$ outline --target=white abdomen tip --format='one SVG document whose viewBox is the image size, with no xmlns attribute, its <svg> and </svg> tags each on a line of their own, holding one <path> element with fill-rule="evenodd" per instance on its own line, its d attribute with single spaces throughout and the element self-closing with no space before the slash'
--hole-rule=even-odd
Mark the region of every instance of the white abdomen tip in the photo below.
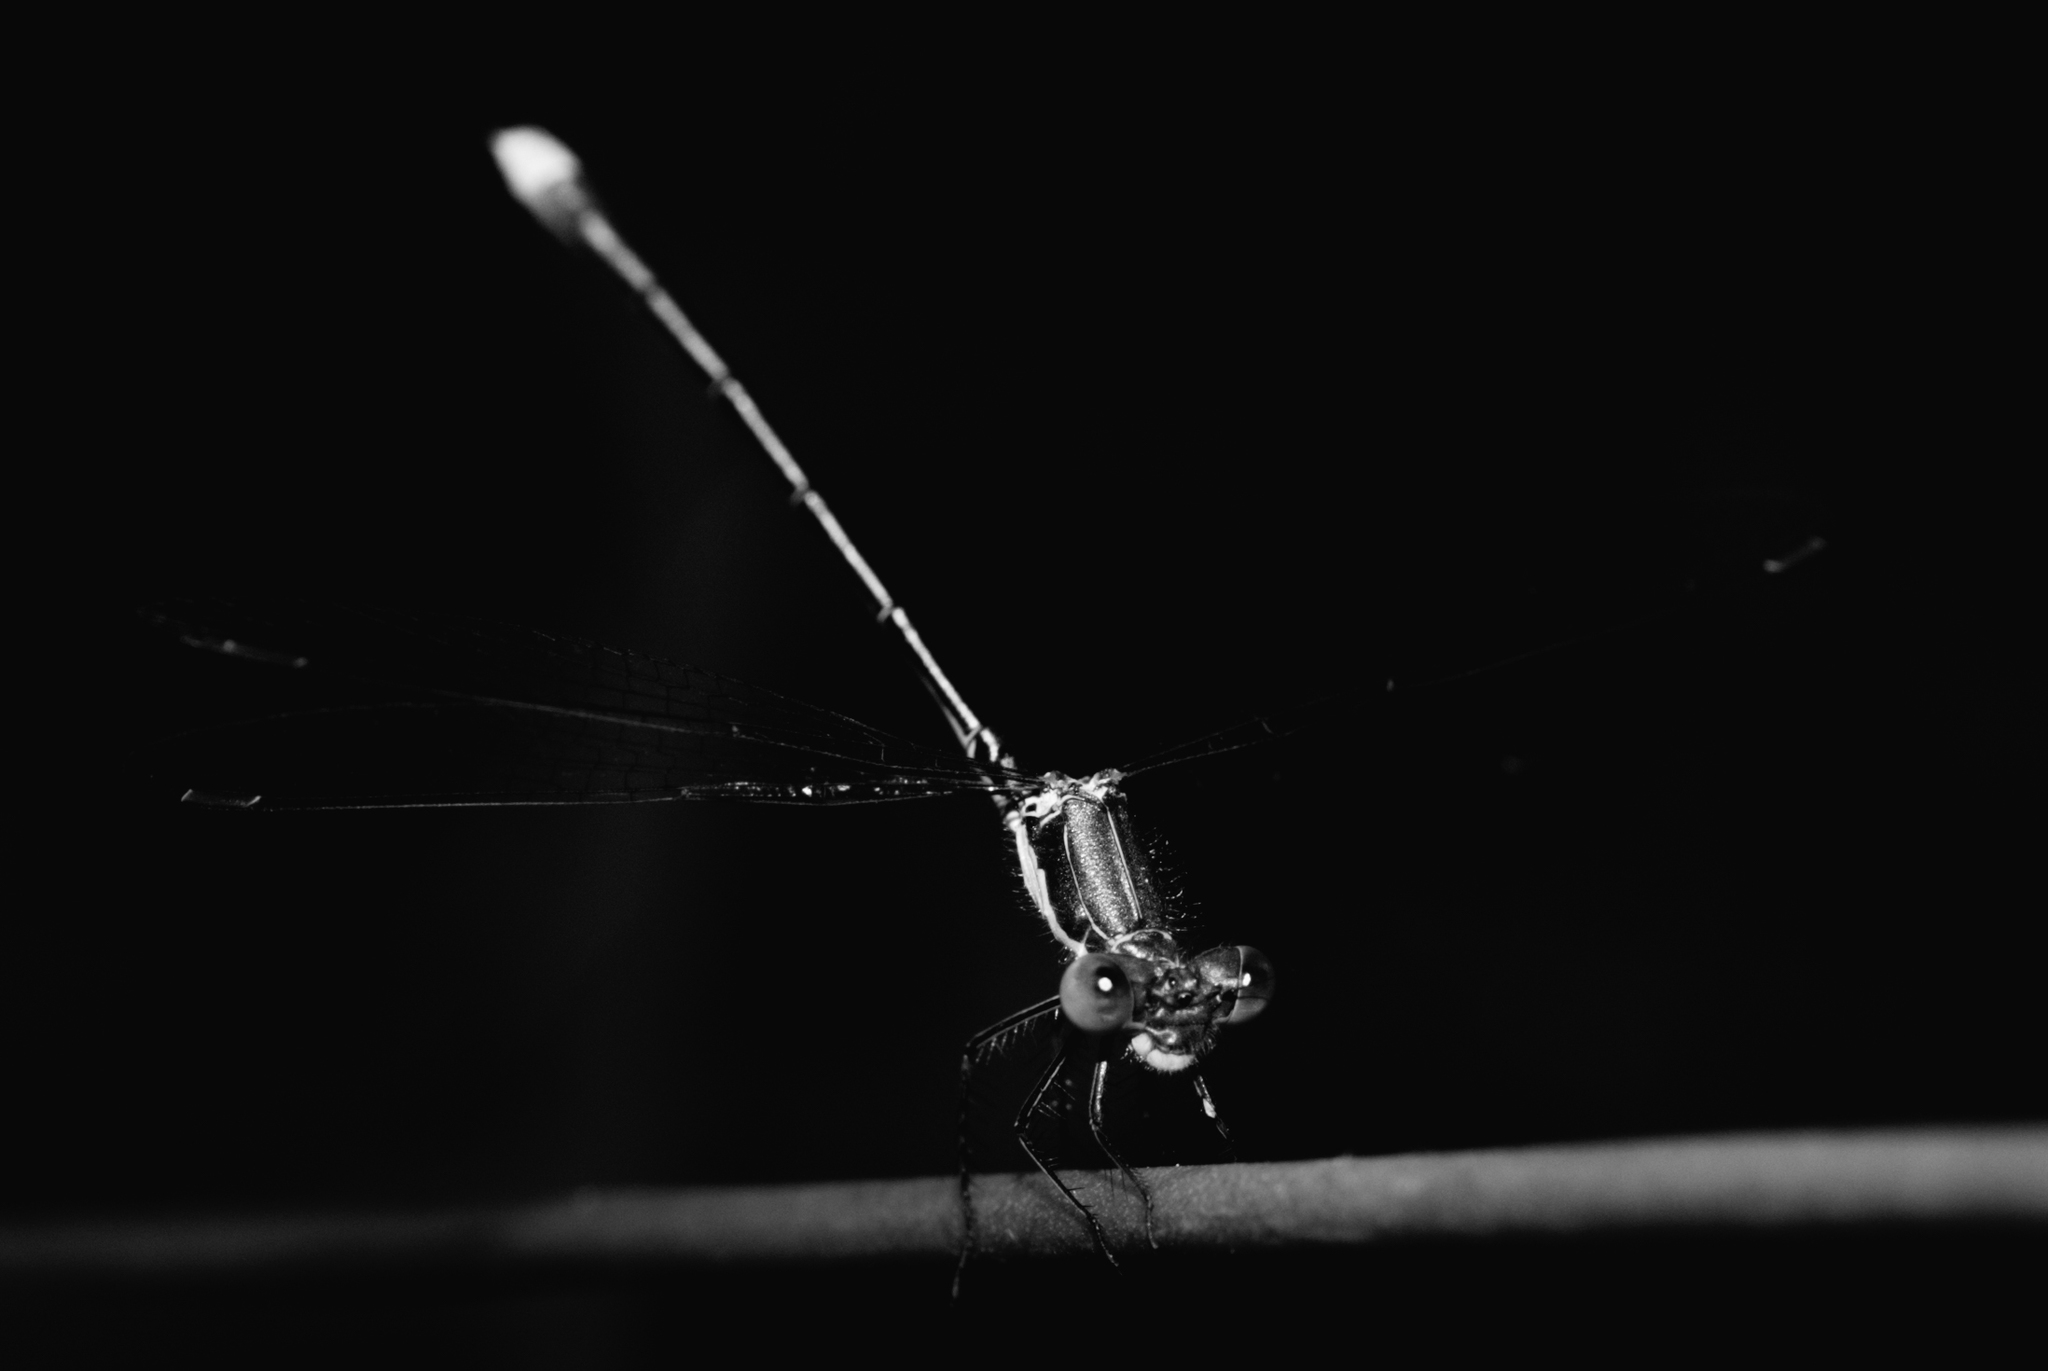
<svg viewBox="0 0 2048 1371">
<path fill-rule="evenodd" d="M 492 152 L 511 192 L 536 212 L 543 212 L 551 193 L 576 181 L 581 173 L 580 163 L 572 151 L 552 135 L 540 128 L 527 126 L 501 130 L 491 137 Z"/>
</svg>

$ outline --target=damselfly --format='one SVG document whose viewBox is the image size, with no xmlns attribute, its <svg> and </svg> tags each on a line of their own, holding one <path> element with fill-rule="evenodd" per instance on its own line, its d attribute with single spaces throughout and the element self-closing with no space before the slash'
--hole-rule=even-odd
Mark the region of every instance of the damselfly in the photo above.
<svg viewBox="0 0 2048 1371">
<path fill-rule="evenodd" d="M 949 787 L 956 792 L 1004 793 L 1013 784 L 1021 800 L 1032 799 L 1023 781 L 987 755 L 988 748 L 969 760 L 934 750 L 928 754 L 900 751 L 895 743 L 873 734 L 859 734 L 875 751 L 850 753 L 839 735 L 807 730 L 823 727 L 816 712 L 774 713 L 784 705 L 768 697 L 748 697 L 768 711 L 756 736 L 722 735 L 717 743 L 731 742 L 742 750 L 726 758 L 731 768 L 708 782 L 715 786 L 731 786 L 758 796 L 772 789 L 782 798 L 818 799 L 830 786 L 868 787 L 867 795 Z M 1113 660 L 1065 661 L 1062 654 L 1062 621 L 1073 614 L 1097 611 L 1113 615 L 1143 616 L 1148 606 L 1119 597 L 1129 578 L 1114 565 L 1115 537 L 1103 537 L 1104 560 L 1091 566 L 1061 561 L 1048 565 L 1034 558 L 1031 530 L 1009 530 L 996 538 L 1004 553 L 1002 574 L 990 573 L 990 620 L 1015 642 L 1014 665 L 1019 678 L 1046 680 L 1048 689 L 1063 691 L 1094 689 L 1098 678 L 1115 675 L 1121 665 Z M 586 772 L 618 761 L 602 747 L 618 739 L 592 739 L 588 727 L 610 728 L 613 720 L 588 718 L 587 699 L 577 702 L 539 701 L 557 712 L 551 718 L 574 721 L 586 744 L 597 743 L 599 752 L 581 759 Z M 419 744 L 404 750 L 414 755 L 463 762 L 467 745 L 459 733 L 444 736 L 441 753 L 434 752 L 430 731 L 413 734 L 401 723 L 382 738 Z M 400 719 L 446 718 L 459 713 L 484 721 L 487 734 L 503 719 L 502 706 L 448 706 L 444 696 L 442 704 L 414 701 Z M 1593 546 L 1591 561 L 1596 565 L 1624 564 L 1629 578 L 1649 580 L 1627 561 L 1635 550 L 1630 531 L 1621 530 L 1605 544 Z M 1286 808 L 1301 792 L 1279 783 L 1257 798 L 1242 791 L 1223 797 L 1211 808 L 1226 808 L 1232 803 L 1264 805 L 1269 811 Z M 1384 676 L 1369 670 L 1355 670 L 1351 681 L 1354 700 L 1369 699 L 1384 683 Z M 1333 758 L 1321 768 L 1339 787 L 1361 784 L 1362 770 Z M 425 682 L 445 689 L 501 700 L 470 678 Z M 306 656 L 317 664 L 317 653 L 280 638 L 275 644 L 252 639 L 261 650 Z M 1208 663 L 1193 653 L 1186 669 L 1191 673 L 1240 670 L 1237 662 Z M 358 766 L 373 755 L 345 748 L 328 760 Z M 1807 544 L 1797 535 L 1763 550 L 1786 556 Z M 230 636 L 195 620 L 193 636 L 222 643 Z M 1328 617 L 1333 632 L 1353 633 L 1352 617 L 1340 611 Z M 576 669 L 589 668 L 592 658 L 575 659 L 581 648 L 545 649 L 560 658 L 565 651 Z M 1447 565 L 1453 567 L 1470 556 L 1452 545 L 1439 549 Z M 973 720 L 956 707 L 953 714 L 969 738 L 979 736 Z M 532 643 L 498 642 L 494 651 L 518 653 L 537 649 Z M 1329 809 L 1319 806 L 1301 816 L 1303 822 L 1323 823 Z M 1306 480 L 1297 498 L 1313 502 L 1318 489 L 1316 480 Z M 1245 606 L 1213 604 L 1209 612 L 1225 616 L 1244 612 Z M 860 764 L 852 776 L 835 772 L 832 765 L 850 758 Z M 474 753 L 491 754 L 502 739 L 480 738 Z M 228 777 L 216 778 L 210 787 L 225 794 L 238 793 Z M 1214 556 L 1229 556 L 1228 529 L 1214 545 Z M 1071 472 L 1076 491 L 1086 491 L 1087 472 Z M 1082 812 L 1099 800 L 1082 790 L 1077 803 Z M 1360 714 L 1341 717 L 1355 740 Z M 963 521 L 986 516 L 986 510 L 961 510 Z M 1246 834 L 1259 816 L 1247 815 L 1237 831 Z M 375 684 L 383 684 L 374 665 L 362 671 Z M 387 642 L 366 655 L 373 664 L 389 646 Z M 1500 774 L 1508 774 L 1505 762 L 1497 753 L 1492 759 Z M 779 770 L 764 759 L 778 755 L 785 765 Z M 409 687 L 420 682 L 392 678 L 390 683 Z M 388 784 L 390 774 L 380 770 L 373 779 Z M 805 784 L 822 793 L 801 797 Z M 702 732 L 688 736 L 705 743 L 711 740 Z M 727 693 L 736 700 L 747 693 L 735 689 Z M 1339 911 L 1324 909 L 1323 917 L 1339 917 Z M 444 641 L 430 650 L 438 654 L 448 647 Z M 699 783 L 693 780 L 676 780 L 676 786 Z M 786 922 L 780 915 L 772 921 L 779 927 Z M 602 686 L 602 672 L 590 684 Z M 815 755 L 821 751 L 831 755 L 822 761 Z M 1220 998 L 1210 1010 L 1221 1011 Z M 1076 930 L 1063 928 L 1071 939 Z M 1056 918 L 1047 927 L 1061 927 Z"/>
<path fill-rule="evenodd" d="M 1187 1073 L 1205 1113 L 1223 1127 L 1196 1065 L 1224 1024 L 1254 1018 L 1273 993 L 1272 966 L 1251 947 L 1223 946 L 1192 955 L 1175 942 L 1179 918 L 1146 866 L 1119 785 L 1139 768 L 1101 770 L 1083 779 L 1023 774 L 962 698 L 748 395 L 587 195 L 574 156 L 539 129 L 501 132 L 493 146 L 511 189 L 553 231 L 591 247 L 635 289 L 748 426 L 906 644 L 966 755 L 957 761 L 759 690 L 633 655 L 510 630 L 461 629 L 341 611 L 238 624 L 229 611 L 169 606 L 151 617 L 190 646 L 328 680 L 370 698 L 328 699 L 226 730 L 192 735 L 201 751 L 174 763 L 192 774 L 185 801 L 237 808 L 336 808 L 623 802 L 717 797 L 798 802 L 859 802 L 971 791 L 989 794 L 1012 838 L 1025 892 L 1070 961 L 1058 995 L 975 1036 L 963 1056 L 964 1077 L 987 1048 L 1059 1013 L 1082 1035 L 1120 1034 L 1131 1059 L 1162 1073 Z M 1030 1157 L 1087 1220 L 1105 1257 L 1110 1254 L 1092 1214 L 1028 1138 L 1066 1064 L 1062 1053 L 1047 1069 L 1018 1114 L 1017 1135 Z M 1102 1105 L 1110 1057 L 1098 1053 L 1089 1098 L 1089 1126 L 1099 1146 L 1135 1186 L 1106 1133 Z M 1233 732 L 1160 756 L 1154 765 L 1256 741 Z M 964 1156 L 960 1188 L 972 1250 L 972 1214 Z"/>
</svg>

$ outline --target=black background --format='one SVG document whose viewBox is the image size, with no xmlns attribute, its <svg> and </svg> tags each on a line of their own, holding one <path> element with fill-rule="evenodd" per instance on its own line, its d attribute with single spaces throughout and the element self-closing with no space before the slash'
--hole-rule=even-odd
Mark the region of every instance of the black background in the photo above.
<svg viewBox="0 0 2048 1371">
<path fill-rule="evenodd" d="M 166 94 L 61 146 L 85 252 L 64 258 L 22 527 L 34 624 L 16 676 L 37 701 L 27 870 L 52 869 L 10 920 L 15 1108 L 7 1204 L 17 1217 L 463 1204 L 611 1187 L 936 1174 L 951 1166 L 957 1047 L 970 1031 L 1052 990 L 1060 959 L 1021 903 L 999 828 L 977 799 L 828 810 L 711 806 L 287 815 L 195 812 L 137 749 L 207 711 L 216 676 L 138 631 L 131 606 L 167 593 L 313 594 L 506 618 L 706 666 L 934 743 L 943 727 L 849 575 L 688 364 L 615 282 L 541 232 L 498 183 L 484 140 L 501 123 L 543 122 L 577 149 L 620 226 L 753 391 L 971 701 L 1029 767 L 1081 772 L 1349 686 L 1358 704 L 1281 746 L 1143 777 L 1129 789 L 1217 941 L 1257 943 L 1280 967 L 1281 999 L 1221 1049 L 1209 1075 L 1249 1157 L 1288 1158 L 1699 1132 L 2024 1119 L 2042 1115 L 2024 798 L 2037 744 L 2021 458 L 2017 197 L 1989 141 L 1998 108 L 1709 86 L 1649 119 L 1612 100 L 1364 94 L 1340 79 L 1187 80 L 1121 100 L 1028 80 L 818 86 L 801 102 L 743 83 L 621 103 L 542 84 L 422 100 L 368 87 Z M 659 1338 L 674 1289 L 454 1295 L 466 1328 Z M 1623 623 L 1629 628 L 1436 688 L 1379 690 Z M 1727 1263 L 1682 1247 L 1655 1256 L 1682 1286 Z M 1754 569 L 1816 535 L 1828 550 L 1778 578 Z M 943 1274 L 890 1291 L 903 1309 L 943 1303 Z"/>
</svg>

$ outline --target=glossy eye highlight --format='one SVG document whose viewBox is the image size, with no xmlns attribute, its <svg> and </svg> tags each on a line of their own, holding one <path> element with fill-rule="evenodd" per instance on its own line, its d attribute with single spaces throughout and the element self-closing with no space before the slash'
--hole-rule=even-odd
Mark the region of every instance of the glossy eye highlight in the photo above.
<svg viewBox="0 0 2048 1371">
<path fill-rule="evenodd" d="M 1134 995 L 1129 975 L 1116 959 L 1100 953 L 1090 953 L 1077 958 L 1063 974 L 1060 992 L 1062 1010 L 1069 1021 L 1082 1030 L 1093 1033 L 1108 1032 L 1128 1024 L 1133 1011 Z"/>
<path fill-rule="evenodd" d="M 1241 1023 L 1254 1017 L 1265 1008 L 1275 990 L 1275 971 L 1270 961 L 1256 949 L 1248 946 L 1239 946 L 1239 986 L 1236 1004 L 1226 1023 Z"/>
<path fill-rule="evenodd" d="M 1235 992 L 1235 1003 L 1225 1023 L 1242 1023 L 1254 1017 L 1263 1010 L 1274 991 L 1275 973 L 1271 962 L 1255 948 L 1241 945 L 1234 947 L 1220 947 L 1204 952 L 1193 960 L 1199 975 L 1210 984 Z"/>
</svg>

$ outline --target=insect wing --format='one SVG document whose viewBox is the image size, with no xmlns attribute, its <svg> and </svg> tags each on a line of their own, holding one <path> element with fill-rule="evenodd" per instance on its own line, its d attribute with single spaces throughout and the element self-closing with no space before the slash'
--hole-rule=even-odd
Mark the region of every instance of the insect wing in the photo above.
<svg viewBox="0 0 2048 1371">
<path fill-rule="evenodd" d="M 282 611 L 186 603 L 146 610 L 145 617 L 184 643 L 264 673 L 261 714 L 180 732 L 152 748 L 149 772 L 194 800 L 270 808 L 334 808 L 593 803 L 719 798 L 790 803 L 859 803 L 988 790 L 1023 779 L 882 733 L 847 717 L 702 670 L 584 641 L 496 623 L 340 606 L 292 606 Z"/>
<path fill-rule="evenodd" d="M 1511 596 L 1460 601 L 1459 612 L 1425 631 L 1400 634 L 1406 647 L 1370 667 L 1360 667 L 1326 694 L 1162 748 L 1116 768 L 1126 777 L 1262 745 L 1300 733 L 1358 727 L 1392 698 L 1477 677 L 1557 653 L 1567 653 L 1701 609 L 1711 602 L 1760 597 L 1777 588 L 1777 578 L 1826 548 L 1825 540 L 1809 531 L 1820 522 L 1814 510 L 1773 505 L 1753 511 L 1737 533 L 1723 533 L 1656 561 L 1647 555 L 1622 565 L 1551 569 L 1545 577 L 1502 577 L 1510 582 L 1529 578 Z"/>
</svg>

